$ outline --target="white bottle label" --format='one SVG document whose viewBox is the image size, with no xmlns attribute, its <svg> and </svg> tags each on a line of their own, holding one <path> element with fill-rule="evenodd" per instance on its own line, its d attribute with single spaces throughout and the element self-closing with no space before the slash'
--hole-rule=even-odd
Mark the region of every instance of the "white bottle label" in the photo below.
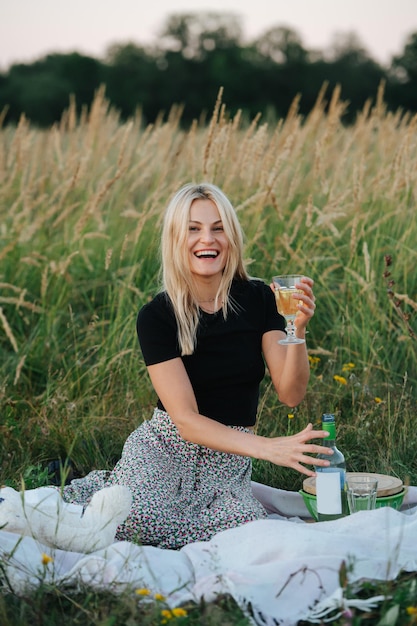
<svg viewBox="0 0 417 626">
<path fill-rule="evenodd" d="M 340 473 L 339 471 L 329 472 L 317 472 L 316 477 L 316 489 L 317 511 L 319 513 L 331 515 L 341 514 L 342 512 L 341 490 Z"/>
</svg>

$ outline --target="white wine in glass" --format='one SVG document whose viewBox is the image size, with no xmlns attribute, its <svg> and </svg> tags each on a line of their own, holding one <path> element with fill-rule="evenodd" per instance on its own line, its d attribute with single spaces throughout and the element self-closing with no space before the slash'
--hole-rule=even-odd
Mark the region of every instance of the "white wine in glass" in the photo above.
<svg viewBox="0 0 417 626">
<path fill-rule="evenodd" d="M 302 275 L 282 275 L 273 277 L 273 281 L 278 312 L 285 317 L 287 325 L 286 327 L 287 337 L 277 342 L 284 345 L 305 343 L 304 339 L 296 337 L 295 330 L 294 320 L 298 311 L 298 300 L 292 296 L 297 293 L 304 293 L 294 285 L 300 282 Z"/>
</svg>

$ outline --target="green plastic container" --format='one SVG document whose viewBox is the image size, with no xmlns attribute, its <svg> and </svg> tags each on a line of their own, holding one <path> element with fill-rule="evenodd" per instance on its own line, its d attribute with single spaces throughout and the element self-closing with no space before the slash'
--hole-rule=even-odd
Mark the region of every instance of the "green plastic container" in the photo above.
<svg viewBox="0 0 417 626">
<path fill-rule="evenodd" d="M 388 506 L 397 510 L 401 508 L 406 491 L 404 487 L 400 492 L 392 495 L 377 497 L 376 502 L 376 508 L 380 508 Z M 310 494 L 302 489 L 298 492 L 302 495 L 305 504 L 311 516 L 318 522 L 317 514 L 316 499 L 316 495 Z"/>
</svg>

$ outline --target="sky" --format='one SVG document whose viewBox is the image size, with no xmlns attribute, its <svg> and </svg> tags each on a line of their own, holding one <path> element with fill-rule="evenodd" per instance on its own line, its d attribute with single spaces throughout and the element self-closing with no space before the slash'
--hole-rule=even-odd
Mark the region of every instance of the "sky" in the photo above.
<svg viewBox="0 0 417 626">
<path fill-rule="evenodd" d="M 417 31 L 417 0 L 69 0 L 0 0 L 0 71 L 5 71 L 11 64 L 19 62 L 29 63 L 51 52 L 69 53 L 73 51 L 103 59 L 107 49 L 111 44 L 132 42 L 141 45 L 157 42 L 159 33 L 168 16 L 185 12 L 201 12 L 205 11 L 233 13 L 241 18 L 244 40 L 248 41 L 263 34 L 271 27 L 280 26 L 290 27 L 298 33 L 305 49 L 328 49 L 333 44 L 337 34 L 354 32 L 374 60 L 387 66 L 394 55 L 402 53 L 408 36 Z"/>
</svg>

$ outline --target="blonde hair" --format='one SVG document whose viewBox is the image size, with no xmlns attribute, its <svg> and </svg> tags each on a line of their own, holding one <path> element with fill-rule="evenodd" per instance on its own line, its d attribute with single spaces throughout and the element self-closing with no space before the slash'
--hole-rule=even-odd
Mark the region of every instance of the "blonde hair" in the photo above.
<svg viewBox="0 0 417 626">
<path fill-rule="evenodd" d="M 190 183 L 183 186 L 174 196 L 167 207 L 164 218 L 161 243 L 162 271 L 163 286 L 172 303 L 178 327 L 178 339 L 182 355 L 190 355 L 195 351 L 196 333 L 200 315 L 197 294 L 190 269 L 188 245 L 189 222 L 192 203 L 198 199 L 209 199 L 217 206 L 229 247 L 226 263 L 215 301 L 222 303 L 222 310 L 225 317 L 233 304 L 230 298 L 230 288 L 234 278 L 249 279 L 243 261 L 243 233 L 235 211 L 230 201 L 218 187 L 209 183 L 194 184 Z"/>
</svg>

